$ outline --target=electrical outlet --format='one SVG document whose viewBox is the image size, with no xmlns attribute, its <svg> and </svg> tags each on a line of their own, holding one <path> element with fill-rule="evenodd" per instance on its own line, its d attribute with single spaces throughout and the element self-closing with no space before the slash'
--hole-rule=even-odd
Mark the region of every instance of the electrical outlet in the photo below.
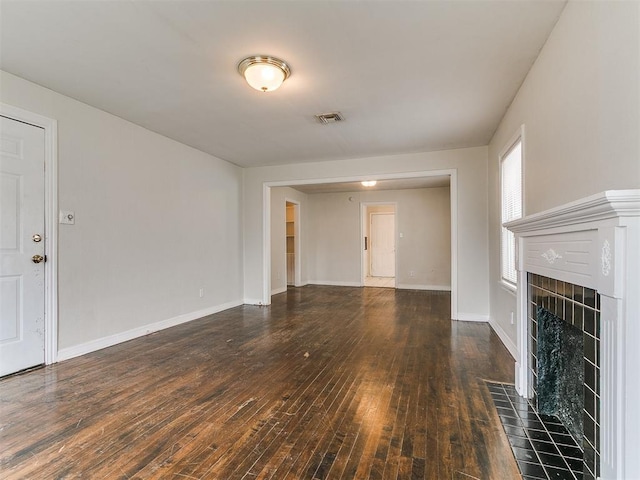
<svg viewBox="0 0 640 480">
<path fill-rule="evenodd" d="M 409 272 L 409 276 L 411 277 L 415 277 L 415 270 L 414 272 L 413 270 Z"/>
<path fill-rule="evenodd" d="M 514 313 L 513 310 L 510 314 L 510 322 L 512 326 L 514 323 Z"/>
<path fill-rule="evenodd" d="M 204 295 L 204 288 L 200 288 L 199 291 L 199 296 L 201 299 Z"/>
</svg>

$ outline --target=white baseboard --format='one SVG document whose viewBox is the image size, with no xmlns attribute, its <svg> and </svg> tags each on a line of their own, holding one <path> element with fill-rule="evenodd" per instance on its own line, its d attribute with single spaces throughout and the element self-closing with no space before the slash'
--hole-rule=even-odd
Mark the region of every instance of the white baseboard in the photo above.
<svg viewBox="0 0 640 480">
<path fill-rule="evenodd" d="M 514 359 L 514 360 L 518 360 L 518 350 L 516 344 L 510 339 L 508 335 L 500 325 L 492 318 L 490 318 L 489 323 L 491 327 L 498 336 L 509 352 Z"/>
<path fill-rule="evenodd" d="M 272 290 L 271 293 L 271 295 L 274 295 L 286 292 L 287 290 L 287 286 L 285 286 L 283 287 L 277 288 Z"/>
<path fill-rule="evenodd" d="M 248 305 L 252 305 L 261 306 L 265 305 L 265 303 L 260 299 L 245 298 L 243 301 L 243 304 Z M 271 304 L 269 303 L 270 304 L 266 304 L 267 305 Z"/>
<path fill-rule="evenodd" d="M 242 305 L 243 301 L 234 301 L 205 309 L 185 314 L 115 334 L 78 345 L 59 350 L 57 354 L 57 361 L 61 361 L 73 358 L 121 343 L 168 328 L 232 308 Z"/>
<path fill-rule="evenodd" d="M 396 287 L 398 289 L 424 290 L 431 291 L 451 291 L 451 286 L 441 285 L 423 285 L 417 284 L 419 285 L 411 284 L 397 284 Z"/>
<path fill-rule="evenodd" d="M 457 316 L 454 320 L 462 321 L 477 322 L 485 322 L 485 323 L 489 322 L 489 315 L 469 313 L 461 313 L 459 312 Z"/>
<path fill-rule="evenodd" d="M 360 287 L 362 286 L 360 282 L 355 282 L 327 281 L 311 280 L 306 283 L 313 285 L 337 286 Z"/>
</svg>

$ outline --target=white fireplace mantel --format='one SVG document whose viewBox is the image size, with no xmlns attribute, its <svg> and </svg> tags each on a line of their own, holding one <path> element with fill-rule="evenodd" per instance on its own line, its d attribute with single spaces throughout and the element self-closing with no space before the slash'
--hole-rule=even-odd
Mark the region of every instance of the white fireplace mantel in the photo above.
<svg viewBox="0 0 640 480">
<path fill-rule="evenodd" d="M 527 273 L 534 273 L 595 289 L 601 297 L 600 428 L 601 479 L 640 479 L 640 367 L 640 190 L 618 190 L 605 192 L 504 224 L 516 235 L 518 279 L 518 356 L 516 364 L 516 386 L 520 395 L 527 396 L 529 391 L 528 381 L 527 300 Z"/>
</svg>

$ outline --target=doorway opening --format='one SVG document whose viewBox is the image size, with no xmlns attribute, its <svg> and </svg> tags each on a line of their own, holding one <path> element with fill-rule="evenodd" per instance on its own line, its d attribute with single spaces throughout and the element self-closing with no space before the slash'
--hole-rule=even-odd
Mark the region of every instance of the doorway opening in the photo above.
<svg viewBox="0 0 640 480">
<path fill-rule="evenodd" d="M 257 228 L 261 229 L 262 237 L 260 257 L 262 261 L 262 278 L 245 275 L 245 283 L 249 277 L 257 280 L 244 285 L 247 290 L 245 299 L 246 303 L 265 305 L 271 304 L 272 286 L 272 267 L 278 263 L 272 263 L 272 197 L 272 189 L 276 187 L 290 187 L 306 193 L 300 187 L 312 186 L 317 193 L 317 186 L 328 185 L 346 185 L 349 189 L 344 191 L 352 191 L 364 180 L 372 180 L 372 175 L 357 175 L 349 177 L 326 177 L 289 180 L 267 181 L 262 182 L 262 221 Z M 431 187 L 433 183 L 445 179 L 449 186 L 450 210 L 449 216 L 450 222 L 450 264 L 451 318 L 455 320 L 461 320 L 458 305 L 458 273 L 459 268 L 458 255 L 458 186 L 456 169 L 446 169 L 442 170 L 434 170 L 390 173 L 374 177 L 380 183 L 384 182 L 407 181 L 411 182 L 411 188 L 424 188 L 427 181 Z M 260 236 L 256 233 L 254 244 L 245 245 L 245 252 L 258 254 L 259 240 Z M 364 285 L 364 261 L 360 269 L 361 277 L 359 285 Z M 362 232 L 360 236 L 362 244 L 364 243 L 364 230 L 361 225 Z M 297 262 L 296 268 L 299 269 L 301 262 Z M 396 283 L 398 273 L 396 267 Z M 299 252 L 298 257 L 303 258 Z M 281 266 L 285 263 L 283 259 Z M 400 238 L 399 234 L 396 239 Z"/>
<path fill-rule="evenodd" d="M 287 286 L 294 286 L 296 283 L 295 277 L 296 267 L 296 210 L 297 205 L 286 200 L 286 212 L 285 216 L 286 228 L 286 282 Z"/>
<path fill-rule="evenodd" d="M 396 204 L 367 203 L 362 205 L 362 223 L 363 237 L 362 260 L 362 285 L 369 287 L 377 287 L 396 288 Z"/>
</svg>

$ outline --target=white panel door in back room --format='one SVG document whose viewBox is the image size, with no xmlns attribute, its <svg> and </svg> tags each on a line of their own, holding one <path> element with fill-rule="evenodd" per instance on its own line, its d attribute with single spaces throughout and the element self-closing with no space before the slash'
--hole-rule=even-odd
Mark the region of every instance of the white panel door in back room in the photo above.
<svg viewBox="0 0 640 480">
<path fill-rule="evenodd" d="M 0 376 L 12 373 L 44 363 L 44 288 L 45 243 L 44 220 L 44 173 L 45 133 L 43 129 L 4 117 L 0 117 Z"/>
<path fill-rule="evenodd" d="M 395 215 L 392 213 L 371 213 L 371 276 L 386 277 L 395 277 Z"/>
</svg>

